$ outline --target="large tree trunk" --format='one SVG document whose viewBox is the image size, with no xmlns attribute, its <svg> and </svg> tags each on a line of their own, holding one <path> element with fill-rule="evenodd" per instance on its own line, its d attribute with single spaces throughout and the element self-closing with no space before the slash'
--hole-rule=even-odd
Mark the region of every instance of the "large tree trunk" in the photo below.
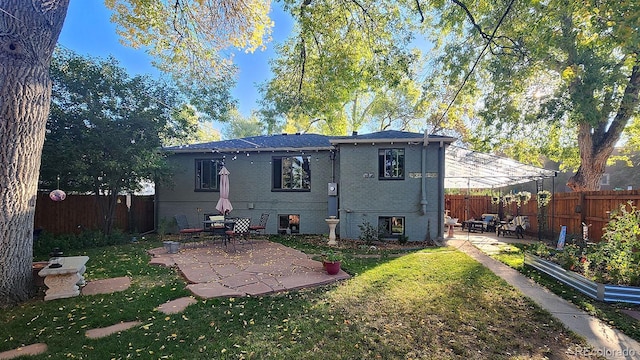
<svg viewBox="0 0 640 360">
<path fill-rule="evenodd" d="M 593 137 L 591 131 L 591 125 L 582 123 L 579 127 L 579 147 L 581 159 L 581 164 L 576 173 L 568 179 L 567 186 L 573 191 L 591 191 L 600 189 L 600 179 L 604 173 L 607 161 L 613 150 L 614 146 L 614 142 L 603 144 L 594 144 Z"/>
<path fill-rule="evenodd" d="M 629 81 L 623 96 L 613 120 L 609 123 L 610 115 L 607 111 L 595 128 L 589 123 L 580 123 L 578 131 L 578 140 L 581 159 L 581 164 L 577 172 L 567 181 L 567 186 L 574 191 L 591 191 L 600 189 L 600 180 L 605 170 L 606 163 L 630 118 L 636 114 L 640 99 L 640 59 L 637 59 L 629 77 Z"/>
<path fill-rule="evenodd" d="M 14 304 L 28 299 L 32 292 L 33 226 L 41 154 L 50 102 L 51 86 L 49 75 L 49 64 L 68 8 L 69 0 L 0 0 L 0 96 L 0 223 L 0 307 Z"/>
</svg>

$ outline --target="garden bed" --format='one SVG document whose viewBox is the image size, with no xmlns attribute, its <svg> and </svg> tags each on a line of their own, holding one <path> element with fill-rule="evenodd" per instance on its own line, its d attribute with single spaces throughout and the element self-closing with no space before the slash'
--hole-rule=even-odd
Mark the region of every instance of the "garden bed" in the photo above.
<svg viewBox="0 0 640 360">
<path fill-rule="evenodd" d="M 541 258 L 532 254 L 525 253 L 524 260 L 525 265 L 529 265 L 539 271 L 543 272 L 561 282 L 594 299 L 607 302 L 620 302 L 636 304 L 640 304 L 640 287 L 617 285 L 603 284 L 592 281 L 577 273 L 566 269 L 555 263 Z"/>
</svg>

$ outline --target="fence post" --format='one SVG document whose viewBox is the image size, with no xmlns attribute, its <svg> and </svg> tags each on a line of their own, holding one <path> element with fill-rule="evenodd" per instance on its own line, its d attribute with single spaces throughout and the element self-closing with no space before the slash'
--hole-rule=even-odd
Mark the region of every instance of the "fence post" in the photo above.
<svg viewBox="0 0 640 360">
<path fill-rule="evenodd" d="M 587 226 L 586 221 L 587 216 L 586 215 L 587 211 L 588 211 L 586 206 L 585 205 L 585 194 L 584 192 L 580 192 L 579 198 L 580 216 L 580 221 L 582 237 L 583 242 L 588 241 L 585 238 L 584 226 Z"/>
</svg>

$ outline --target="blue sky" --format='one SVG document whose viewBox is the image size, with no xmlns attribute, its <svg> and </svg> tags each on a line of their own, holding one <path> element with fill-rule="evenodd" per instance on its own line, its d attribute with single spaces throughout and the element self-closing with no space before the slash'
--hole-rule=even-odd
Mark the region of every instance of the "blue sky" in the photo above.
<svg viewBox="0 0 640 360">
<path fill-rule="evenodd" d="M 103 0 L 71 0 L 67 16 L 59 40 L 59 44 L 84 56 L 89 56 L 105 58 L 110 55 L 116 58 L 123 67 L 127 69 L 130 75 L 143 74 L 150 74 L 157 77 L 158 73 L 151 65 L 150 58 L 141 50 L 135 50 L 121 45 L 115 30 L 115 25 L 110 22 L 111 13 L 106 7 Z M 250 114 L 252 109 L 257 109 L 256 101 L 260 97 L 256 86 L 270 78 L 268 59 L 274 56 L 273 45 L 284 40 L 290 33 L 293 25 L 290 16 L 283 12 L 279 3 L 272 2 L 272 17 L 275 23 L 272 42 L 268 43 L 266 51 L 257 51 L 252 54 L 237 53 L 235 60 L 240 69 L 237 80 L 237 86 L 233 89 L 232 94 L 237 100 L 240 111 L 246 116 Z"/>
</svg>

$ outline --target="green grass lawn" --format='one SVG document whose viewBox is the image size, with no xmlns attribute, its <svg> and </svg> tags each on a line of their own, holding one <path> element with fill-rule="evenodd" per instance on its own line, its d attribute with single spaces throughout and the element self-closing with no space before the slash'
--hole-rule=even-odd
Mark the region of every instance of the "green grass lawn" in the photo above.
<svg viewBox="0 0 640 360">
<path fill-rule="evenodd" d="M 68 255 L 90 255 L 85 278 L 89 280 L 129 275 L 133 284 L 127 291 L 106 295 L 82 296 L 45 302 L 39 299 L 5 310 L 0 315 L 1 324 L 0 351 L 44 341 L 49 347 L 49 352 L 32 359 L 265 359 L 479 359 L 576 359 L 566 354 L 585 344 L 562 327 L 560 323 L 470 257 L 451 248 L 437 248 L 414 251 L 400 257 L 359 258 L 356 251 L 347 253 L 343 268 L 354 276 L 349 280 L 334 285 L 298 291 L 284 292 L 269 296 L 200 300 L 180 314 L 166 315 L 156 310 L 161 303 L 191 294 L 185 290 L 185 281 L 172 269 L 149 265 L 146 249 L 160 246 L 159 242 L 145 241 L 141 243 L 88 250 Z M 140 320 L 143 325 L 103 338 L 90 340 L 84 335 L 87 330 L 133 320 Z M 323 251 L 322 247 L 300 244 L 301 248 L 316 254 Z"/>
</svg>

